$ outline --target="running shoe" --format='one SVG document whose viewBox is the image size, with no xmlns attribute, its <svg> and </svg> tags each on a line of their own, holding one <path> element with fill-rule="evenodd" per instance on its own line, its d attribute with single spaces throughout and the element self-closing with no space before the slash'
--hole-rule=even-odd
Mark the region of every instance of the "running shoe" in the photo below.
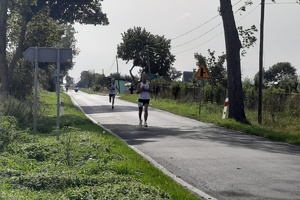
<svg viewBox="0 0 300 200">
<path fill-rule="evenodd" d="M 142 122 L 144 121 L 140 120 L 139 125 L 141 128 L 142 126 Z"/>
<path fill-rule="evenodd" d="M 144 122 L 144 126 L 147 127 L 148 127 L 147 122 Z"/>
</svg>

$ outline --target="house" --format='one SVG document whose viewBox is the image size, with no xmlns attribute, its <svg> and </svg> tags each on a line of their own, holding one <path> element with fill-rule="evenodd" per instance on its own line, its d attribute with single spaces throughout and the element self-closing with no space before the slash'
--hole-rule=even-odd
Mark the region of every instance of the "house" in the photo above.
<svg viewBox="0 0 300 200">
<path fill-rule="evenodd" d="M 190 71 L 183 71 L 182 78 L 182 82 L 192 82 L 194 78 L 194 72 Z"/>
</svg>

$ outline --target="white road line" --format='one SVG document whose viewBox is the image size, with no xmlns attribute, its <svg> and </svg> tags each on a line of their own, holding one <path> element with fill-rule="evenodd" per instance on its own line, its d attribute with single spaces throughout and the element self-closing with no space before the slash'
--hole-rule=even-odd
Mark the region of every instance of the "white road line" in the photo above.
<svg viewBox="0 0 300 200">
<path fill-rule="evenodd" d="M 131 148 L 136 152 L 142 156 L 147 160 L 154 166 L 160 170 L 165 174 L 170 177 L 178 183 L 184 187 L 185 187 L 202 198 L 206 200 L 217 200 L 217 199 L 196 188 L 183 180 L 179 178 L 175 175 L 162 166 L 149 156 L 145 154 L 141 151 L 135 147 L 130 145 L 124 140 L 110 130 L 104 127 L 95 120 L 86 114 L 83 110 L 71 96 L 70 97 L 74 105 L 78 107 L 88 118 L 96 124 L 98 125 L 105 130 L 108 131 L 116 137 L 123 141 L 124 142 Z"/>
</svg>

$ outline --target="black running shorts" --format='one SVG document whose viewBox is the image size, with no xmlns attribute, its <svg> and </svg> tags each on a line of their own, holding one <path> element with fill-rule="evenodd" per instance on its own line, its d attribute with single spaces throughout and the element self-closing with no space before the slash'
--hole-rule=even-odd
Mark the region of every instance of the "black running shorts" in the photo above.
<svg viewBox="0 0 300 200">
<path fill-rule="evenodd" d="M 139 107 L 144 106 L 145 104 L 149 104 L 150 100 L 151 99 L 138 99 Z M 140 105 L 141 105 L 142 106 L 140 106 Z"/>
</svg>

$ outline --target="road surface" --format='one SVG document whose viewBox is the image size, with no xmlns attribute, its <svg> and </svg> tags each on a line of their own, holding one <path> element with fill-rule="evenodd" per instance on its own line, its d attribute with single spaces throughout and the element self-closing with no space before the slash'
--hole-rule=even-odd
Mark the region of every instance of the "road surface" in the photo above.
<svg viewBox="0 0 300 200">
<path fill-rule="evenodd" d="M 72 91 L 67 92 L 89 117 L 117 135 L 148 158 L 153 160 L 173 175 L 178 180 L 189 185 L 191 189 L 207 199 L 217 199 L 236 200 L 247 199 L 251 200 L 264 199 L 262 200 L 272 199 L 277 200 L 300 199 L 300 147 L 271 141 L 255 136 L 248 135 L 240 132 L 228 130 L 214 125 L 200 122 L 187 118 L 168 113 L 157 109 L 151 108 L 149 110 L 148 128 L 138 126 L 138 112 L 137 104 L 124 101 L 117 98 L 115 102 L 115 109 L 111 110 L 111 105 L 108 101 L 108 96 L 103 95 L 87 94 L 80 91 L 76 93 Z"/>
</svg>

